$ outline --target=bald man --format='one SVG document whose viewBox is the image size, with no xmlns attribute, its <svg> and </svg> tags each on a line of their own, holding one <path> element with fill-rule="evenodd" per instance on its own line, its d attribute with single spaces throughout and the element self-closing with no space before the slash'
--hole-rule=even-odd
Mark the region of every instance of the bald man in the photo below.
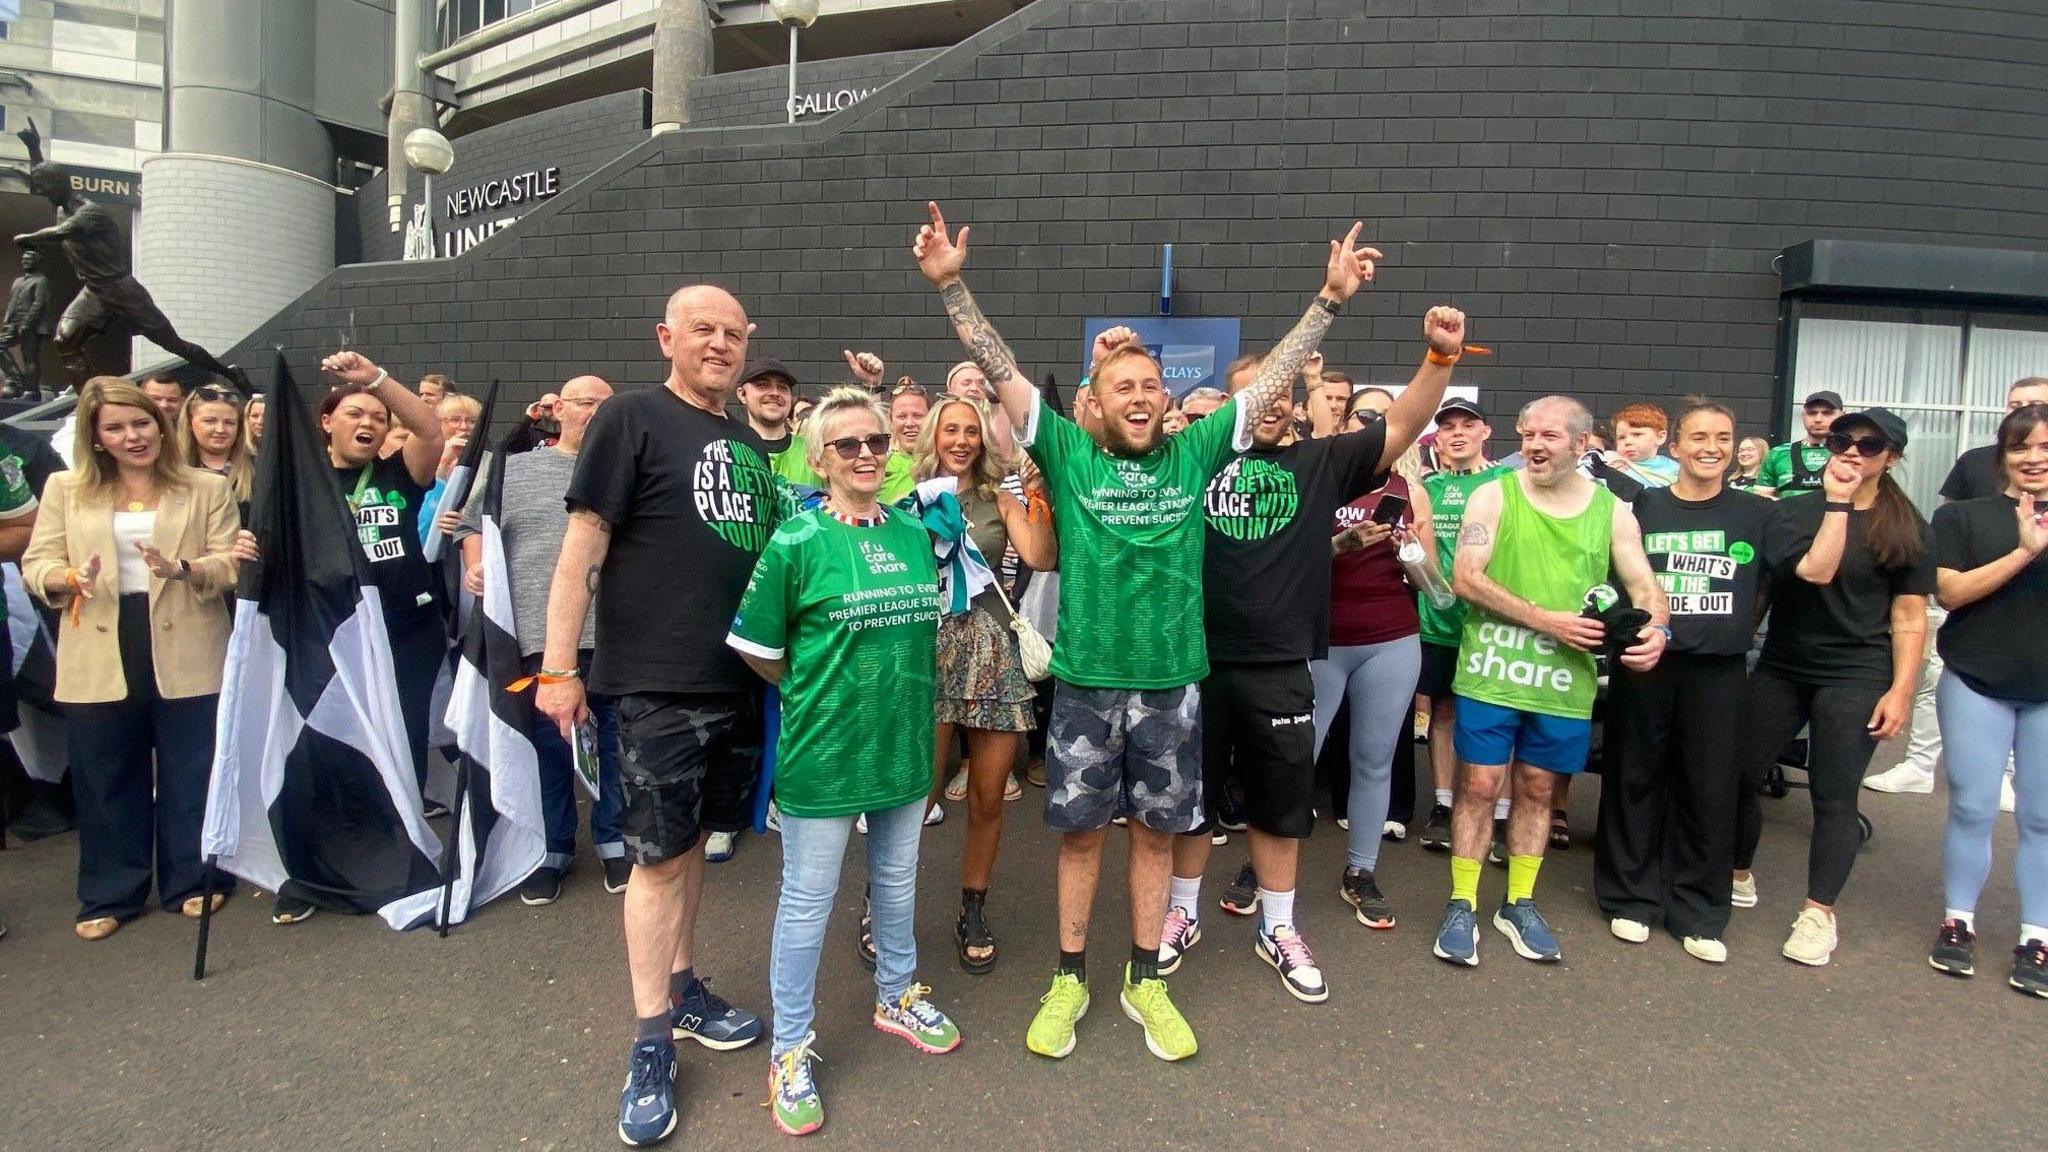
<svg viewBox="0 0 2048 1152">
<path fill-rule="evenodd" d="M 617 1129 L 624 1142 L 637 1147 L 666 1139 L 676 1127 L 674 1039 L 690 1038 L 719 1051 L 741 1048 L 760 1038 L 762 1021 L 718 998 L 695 976 L 693 950 L 707 832 L 737 832 L 750 818 L 761 750 L 758 680 L 723 641 L 753 569 L 780 517 L 777 489 L 762 440 L 744 421 L 727 417 L 753 328 L 741 303 L 722 289 L 698 284 L 671 295 L 655 334 L 670 368 L 662 387 L 627 393 L 604 403 L 587 429 L 566 494 L 568 521 L 549 593 L 537 705 L 568 739 L 593 719 L 593 693 L 614 701 L 623 760 L 623 842 L 632 870 L 625 894 L 625 934 L 637 1025 Z M 587 677 L 578 653 L 595 643 Z"/>
</svg>

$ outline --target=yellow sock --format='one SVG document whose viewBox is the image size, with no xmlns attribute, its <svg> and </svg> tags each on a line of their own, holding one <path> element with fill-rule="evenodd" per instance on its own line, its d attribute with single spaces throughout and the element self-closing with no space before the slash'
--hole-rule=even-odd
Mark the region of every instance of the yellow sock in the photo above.
<svg viewBox="0 0 2048 1152">
<path fill-rule="evenodd" d="M 1478 860 L 1454 856 L 1450 860 L 1452 879 L 1452 900 L 1464 900 L 1472 907 L 1477 908 L 1477 890 L 1482 867 Z"/>
<path fill-rule="evenodd" d="M 1509 855 L 1506 901 L 1511 904 L 1524 899 L 1532 899 L 1537 876 L 1542 863 L 1542 856 Z"/>
</svg>

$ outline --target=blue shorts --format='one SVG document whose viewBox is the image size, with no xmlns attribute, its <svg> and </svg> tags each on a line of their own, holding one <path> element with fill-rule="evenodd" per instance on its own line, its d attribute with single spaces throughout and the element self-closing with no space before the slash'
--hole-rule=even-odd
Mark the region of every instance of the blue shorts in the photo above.
<svg viewBox="0 0 2048 1152">
<path fill-rule="evenodd" d="M 1460 760 L 1477 765 L 1508 765 L 1518 760 L 1559 775 L 1574 775 L 1584 770 L 1590 750 L 1591 720 L 1524 712 L 1459 695 L 1456 699 L 1454 745 Z"/>
</svg>

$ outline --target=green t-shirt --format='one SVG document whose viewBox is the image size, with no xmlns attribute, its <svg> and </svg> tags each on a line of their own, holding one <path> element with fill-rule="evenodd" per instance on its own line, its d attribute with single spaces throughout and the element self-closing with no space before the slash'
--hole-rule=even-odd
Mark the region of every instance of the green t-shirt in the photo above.
<svg viewBox="0 0 2048 1152">
<path fill-rule="evenodd" d="M 1589 591 L 1608 580 L 1615 497 L 1603 486 L 1596 486 L 1586 509 L 1569 519 L 1545 515 L 1527 499 L 1518 475 L 1501 476 L 1502 510 L 1486 575 L 1505 589 L 1546 610 L 1579 613 Z M 1453 691 L 1458 695 L 1529 713 L 1581 719 L 1590 718 L 1598 688 L 1595 656 L 1473 606 L 1466 619 Z"/>
<path fill-rule="evenodd" d="M 0 448 L 0 522 L 15 520 L 33 513 L 38 508 L 38 502 L 27 479 L 21 459 L 13 453 Z M 6 613 L 5 601 L 0 599 L 0 621 L 4 621 Z"/>
<path fill-rule="evenodd" d="M 936 638 L 940 609 L 931 538 L 914 515 L 888 508 L 879 523 L 847 524 L 821 508 L 783 522 L 760 557 L 731 626 L 728 644 L 745 655 L 790 661 L 781 685 L 782 715 L 773 788 L 778 808 L 794 817 L 837 817 L 904 806 L 931 789 L 934 731 Z"/>
<path fill-rule="evenodd" d="M 824 482 L 808 465 L 806 442 L 801 434 L 791 434 L 781 450 L 771 452 L 768 457 L 771 471 L 791 484 L 804 485 L 815 488 L 824 488 Z"/>
<path fill-rule="evenodd" d="M 1823 476 L 1830 454 L 1825 445 L 1808 445 L 1802 440 L 1795 446 L 1801 457 L 1796 466 L 1793 458 L 1794 444 L 1779 444 L 1770 449 L 1760 467 L 1754 487 L 1774 489 L 1777 496 L 1783 497 L 1821 490 Z"/>
<path fill-rule="evenodd" d="M 1495 477 L 1513 471 L 1500 465 L 1488 465 L 1476 471 L 1462 474 L 1440 471 L 1425 477 L 1423 484 L 1431 506 L 1439 566 L 1446 585 L 1451 584 L 1457 537 L 1462 527 L 1465 508 L 1472 492 Z M 1458 647 L 1467 613 L 1462 599 L 1443 610 L 1436 609 L 1426 596 L 1419 596 L 1418 601 L 1422 642 L 1447 647 Z"/>
<path fill-rule="evenodd" d="M 917 486 L 913 473 L 914 460 L 911 455 L 892 449 L 885 461 L 883 481 L 878 493 L 880 503 L 892 505 L 909 495 Z"/>
<path fill-rule="evenodd" d="M 1076 425 L 1037 402 L 1019 440 L 1044 474 L 1059 547 L 1059 610 L 1051 672 L 1076 686 L 1138 690 L 1174 688 L 1202 680 L 1209 672 L 1202 617 L 1204 528 L 1202 498 L 1209 481 L 1249 444 L 1235 400 L 1139 457 L 1111 455 Z"/>
</svg>

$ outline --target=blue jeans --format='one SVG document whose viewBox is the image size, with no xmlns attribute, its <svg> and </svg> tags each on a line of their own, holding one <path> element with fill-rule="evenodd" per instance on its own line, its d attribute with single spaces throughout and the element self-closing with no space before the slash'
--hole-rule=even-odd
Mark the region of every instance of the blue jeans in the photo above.
<svg viewBox="0 0 2048 1152">
<path fill-rule="evenodd" d="M 547 852 L 541 866 L 566 871 L 574 859 L 576 843 L 576 791 L 580 785 L 575 780 L 572 750 L 552 721 L 536 712 L 530 738 L 536 751 Z M 625 851 L 622 828 L 624 804 L 620 770 L 621 748 L 614 705 L 610 697 L 589 693 L 587 700 L 596 732 L 599 764 L 599 793 L 591 811 L 591 835 L 599 859 L 624 858 Z M 535 654 L 524 661 L 526 675 L 537 673 L 542 658 Z M 592 656 L 587 650 L 579 654 L 578 666 L 587 677 Z"/>
<path fill-rule="evenodd" d="M 784 863 L 771 947 L 771 989 L 774 1017 L 771 1055 L 779 1055 L 796 1047 L 813 1031 L 818 966 L 855 817 L 805 818 L 781 814 Z M 914 929 L 915 885 L 925 803 L 922 797 L 906 805 L 868 814 L 869 901 L 877 960 L 875 975 L 879 1002 L 894 1001 L 910 987 L 917 962 Z"/>
<path fill-rule="evenodd" d="M 2022 923 L 2048 927 L 2048 704 L 2028 704 L 1983 697 L 1949 671 L 1943 674 L 1937 689 L 1940 724 L 1949 775 L 1949 811 L 1944 840 L 1944 883 L 1947 908 L 1973 913 L 1992 866 L 1992 835 L 1999 811 L 2000 787 L 2008 757 L 2013 762 L 2018 842 L 2015 869 Z"/>
</svg>

